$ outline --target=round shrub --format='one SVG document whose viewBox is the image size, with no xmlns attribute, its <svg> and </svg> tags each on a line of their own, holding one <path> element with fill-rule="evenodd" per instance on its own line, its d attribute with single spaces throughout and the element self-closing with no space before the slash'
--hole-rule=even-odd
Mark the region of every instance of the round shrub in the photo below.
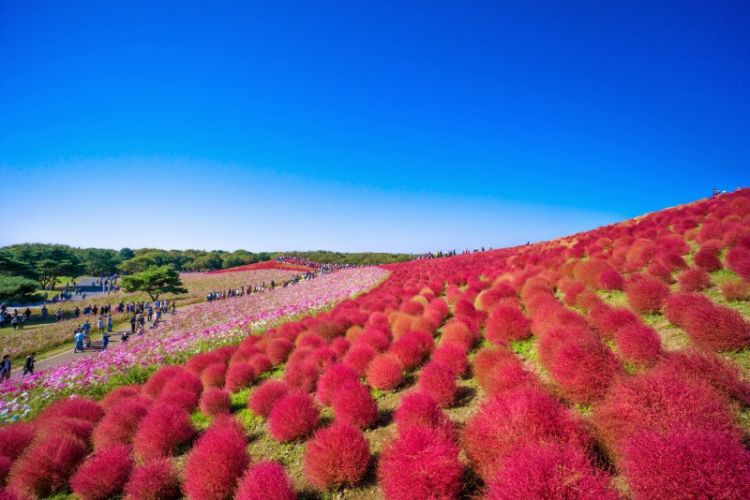
<svg viewBox="0 0 750 500">
<path fill-rule="evenodd" d="M 326 370 L 319 378 L 317 382 L 316 398 L 322 405 L 330 405 L 333 397 L 341 386 L 347 383 L 358 382 L 358 376 L 356 371 L 347 365 L 342 363 L 337 363 L 329 366 Z"/>
<path fill-rule="evenodd" d="M 589 403 L 603 397 L 613 379 L 620 371 L 620 365 L 617 359 L 608 346 L 593 335 L 584 335 L 562 345 L 552 353 L 550 361 L 545 365 L 560 388 L 563 395 L 568 399 L 581 403 Z"/>
<path fill-rule="evenodd" d="M 421 391 L 429 395 L 442 407 L 450 407 L 455 399 L 457 388 L 455 376 L 449 366 L 432 361 L 425 366 L 420 372 L 418 384 Z"/>
<path fill-rule="evenodd" d="M 747 406 L 750 406 L 750 382 L 737 365 L 714 353 L 692 349 L 669 352 L 657 368 L 664 371 L 671 372 L 689 382 L 707 383 L 715 389 L 728 397 L 733 398 Z"/>
<path fill-rule="evenodd" d="M 403 335 L 394 341 L 389 347 L 388 352 L 396 356 L 401 363 L 404 369 L 410 370 L 418 366 L 423 360 L 425 353 L 420 344 L 419 340 L 410 333 Z"/>
<path fill-rule="evenodd" d="M 598 277 L 598 284 L 601 289 L 608 290 L 622 290 L 624 285 L 624 280 L 621 274 L 617 271 L 611 268 L 609 268 L 601 272 Z"/>
<path fill-rule="evenodd" d="M 616 331 L 627 324 L 638 321 L 638 317 L 630 310 L 622 308 L 612 308 L 604 304 L 601 304 L 593 307 L 590 311 L 590 319 L 598 334 L 602 337 L 608 339 L 612 339 Z"/>
<path fill-rule="evenodd" d="M 652 328 L 639 322 L 633 322 L 620 328 L 615 335 L 615 339 L 618 351 L 625 360 L 642 367 L 646 367 L 651 366 L 656 363 L 661 353 L 661 342 L 657 332 Z"/>
<path fill-rule="evenodd" d="M 289 387 L 285 382 L 277 380 L 267 380 L 260 385 L 250 396 L 248 402 L 248 407 L 257 415 L 265 418 L 269 415 L 272 408 L 275 403 L 289 392 Z"/>
<path fill-rule="evenodd" d="M 345 355 L 350 347 L 350 342 L 346 338 L 342 337 L 338 337 L 331 342 L 329 346 L 336 354 L 337 358 L 340 359 Z"/>
<path fill-rule="evenodd" d="M 142 464 L 134 468 L 124 490 L 126 500 L 176 500 L 182 497 L 178 475 L 171 463 L 169 459 L 161 459 Z"/>
<path fill-rule="evenodd" d="M 295 500 L 296 496 L 292 482 L 285 472 L 283 466 L 277 462 L 265 461 L 253 465 L 247 471 L 241 480 L 237 490 L 236 500 Z"/>
<path fill-rule="evenodd" d="M 319 413 L 311 396 L 301 391 L 293 391 L 284 396 L 274 404 L 268 418 L 268 425 L 270 434 L 275 440 L 284 442 L 302 438 L 310 434 L 317 425 L 319 420 Z"/>
<path fill-rule="evenodd" d="M 301 390 L 306 392 L 310 392 L 314 390 L 316 386 L 317 380 L 320 374 L 319 368 L 313 360 L 308 358 L 297 361 L 291 361 L 287 363 L 284 373 L 284 380 L 290 387 Z"/>
<path fill-rule="evenodd" d="M 223 362 L 214 362 L 204 368 L 201 373 L 200 378 L 204 388 L 215 387 L 222 388 L 225 384 L 225 379 L 227 367 Z"/>
<path fill-rule="evenodd" d="M 446 500 L 455 498 L 460 490 L 463 468 L 458 458 L 458 446 L 442 434 L 432 429 L 424 428 L 412 428 L 400 434 L 398 438 L 387 445 L 382 453 L 378 466 L 379 483 L 385 497 L 394 500 L 409 500 L 419 498 L 444 499 Z"/>
<path fill-rule="evenodd" d="M 186 391 L 195 395 L 197 400 L 202 392 L 204 386 L 199 377 L 191 372 L 183 371 L 173 376 L 171 379 L 166 382 L 159 398 L 162 399 L 171 392 L 178 391 Z"/>
<path fill-rule="evenodd" d="M 336 420 L 347 423 L 359 428 L 365 428 L 371 426 L 377 418 L 378 414 L 377 404 L 366 387 L 358 382 L 351 382 L 340 387 L 337 393 L 333 396 L 332 406 L 333 412 Z"/>
<path fill-rule="evenodd" d="M 501 304 L 493 308 L 490 312 L 485 329 L 485 337 L 489 340 L 494 343 L 500 344 L 527 338 L 531 335 L 530 328 L 530 322 L 521 311 L 516 307 Z"/>
<path fill-rule="evenodd" d="M 677 326 L 684 327 L 687 317 L 692 310 L 706 307 L 711 308 L 713 304 L 710 299 L 699 293 L 677 293 L 670 296 L 667 300 L 664 309 L 665 314 L 669 322 Z"/>
<path fill-rule="evenodd" d="M 719 431 L 681 427 L 677 421 L 673 428 L 662 432 L 646 430 L 633 436 L 625 445 L 620 465 L 634 499 L 711 498 L 750 498 L 750 453 L 734 439 Z"/>
<path fill-rule="evenodd" d="M 610 484 L 607 475 L 594 467 L 584 453 L 577 447 L 566 445 L 529 444 L 515 450 L 508 455 L 505 463 L 491 482 L 484 498 L 491 500 L 514 500 L 524 498 L 568 499 L 583 498 L 617 500 L 618 496 Z"/>
<path fill-rule="evenodd" d="M 738 280 L 725 281 L 721 286 L 721 292 L 726 301 L 732 301 L 747 300 L 750 296 L 750 285 L 744 281 Z"/>
<path fill-rule="evenodd" d="M 213 387 L 204 391 L 201 397 L 199 405 L 200 410 L 207 415 L 215 417 L 216 416 L 229 413 L 231 406 L 230 396 L 225 390 Z"/>
<path fill-rule="evenodd" d="M 642 276 L 638 276 L 637 279 L 632 279 L 625 285 L 625 292 L 630 307 L 635 311 L 641 314 L 659 312 L 664 304 L 664 302 L 669 295 L 669 288 L 664 282 L 650 277 Z"/>
<path fill-rule="evenodd" d="M 683 271 L 677 278 L 681 292 L 693 292 L 703 290 L 711 286 L 711 281 L 708 273 L 704 268 L 696 267 Z"/>
<path fill-rule="evenodd" d="M 197 500 L 232 499 L 237 482 L 248 465 L 249 461 L 243 429 L 235 419 L 230 416 L 225 416 L 217 419 L 198 440 L 188 456 L 185 466 L 183 489 L 188 498 Z"/>
<path fill-rule="evenodd" d="M 101 405 L 105 412 L 114 404 L 119 402 L 120 400 L 140 395 L 140 387 L 135 385 L 124 386 L 118 387 L 108 392 L 101 402 Z"/>
<path fill-rule="evenodd" d="M 386 330 L 374 328 L 368 328 L 356 339 L 355 345 L 368 345 L 381 352 L 387 349 L 391 343 L 390 337 Z"/>
<path fill-rule="evenodd" d="M 31 424 L 25 423 L 15 423 L 4 427 L 0 427 L 0 455 L 5 456 L 13 460 L 19 457 L 26 448 L 30 445 L 34 438 L 34 428 Z"/>
<path fill-rule="evenodd" d="M 568 444 L 586 449 L 590 446 L 591 440 L 579 421 L 575 419 L 569 411 L 550 395 L 537 388 L 524 386 L 493 397 L 484 402 L 477 413 L 468 421 L 462 436 L 463 448 L 478 474 L 486 481 L 491 481 L 496 473 L 504 463 L 508 454 L 519 446 L 533 443 L 556 444 Z"/>
<path fill-rule="evenodd" d="M 700 268 L 704 269 L 706 271 L 711 272 L 716 271 L 722 268 L 722 264 L 718 254 L 720 253 L 712 248 L 707 248 L 704 246 L 694 255 L 694 264 Z"/>
<path fill-rule="evenodd" d="M 454 318 L 445 324 L 442 329 L 441 342 L 455 342 L 461 344 L 468 350 L 479 340 L 479 336 L 473 332 L 464 322 Z"/>
<path fill-rule="evenodd" d="M 180 373 L 184 372 L 183 368 L 179 366 L 170 365 L 161 368 L 151 375 L 143 386 L 143 393 L 155 398 L 159 396 L 167 383 L 175 376 Z"/>
<path fill-rule="evenodd" d="M 138 459 L 145 461 L 158 459 L 171 456 L 180 446 L 185 444 L 193 438 L 195 431 L 188 414 L 185 410 L 177 406 L 163 403 L 155 403 L 141 421 L 133 441 L 135 454 Z"/>
<path fill-rule="evenodd" d="M 411 391 L 404 396 L 394 414 L 394 420 L 400 434 L 414 428 L 426 428 L 436 430 L 445 434 L 452 439 L 454 435 L 453 425 L 437 403 L 431 396 L 419 391 Z"/>
<path fill-rule="evenodd" d="M 686 312 L 682 326 L 692 341 L 698 346 L 704 349 L 720 351 L 741 349 L 750 345 L 750 324 L 746 322 L 740 313 L 734 309 L 725 306 L 708 305 L 692 309 Z"/>
<path fill-rule="evenodd" d="M 157 400 L 158 403 L 163 404 L 167 404 L 177 406 L 190 413 L 191 413 L 198 407 L 199 399 L 199 395 L 191 391 L 180 389 L 173 390 L 164 390 Z"/>
<path fill-rule="evenodd" d="M 8 480 L 9 488 L 21 495 L 34 498 L 45 498 L 65 488 L 69 478 L 81 460 L 85 457 L 87 452 L 86 445 L 80 440 L 73 437 L 60 435 L 37 439 L 13 465 Z"/>
<path fill-rule="evenodd" d="M 441 342 L 440 347 L 435 350 L 430 358 L 432 362 L 440 363 L 448 367 L 456 378 L 465 375 L 468 368 L 468 362 L 466 350 L 463 345 L 453 342 Z"/>
<path fill-rule="evenodd" d="M 249 364 L 252 365 L 255 370 L 256 375 L 260 375 L 272 369 L 274 365 L 266 354 L 259 353 L 252 356 L 248 361 Z"/>
<path fill-rule="evenodd" d="M 131 443 L 141 421 L 146 414 L 150 405 L 150 399 L 143 396 L 136 396 L 122 399 L 111 405 L 104 417 L 93 430 L 92 439 L 95 450 L 101 450 L 113 445 Z"/>
<path fill-rule="evenodd" d="M 356 344 L 349 350 L 343 358 L 342 363 L 354 369 L 358 376 L 365 376 L 368 365 L 375 356 L 377 352 L 374 348 L 367 344 Z"/>
<path fill-rule="evenodd" d="M 133 463 L 130 447 L 126 445 L 113 445 L 90 456 L 84 461 L 70 481 L 70 485 L 74 493 L 84 500 L 104 500 L 119 494 L 128 479 Z"/>
<path fill-rule="evenodd" d="M 231 393 L 233 393 L 250 386 L 256 377 L 256 371 L 253 365 L 243 362 L 233 362 L 228 369 L 226 375 L 225 389 Z"/>
<path fill-rule="evenodd" d="M 390 390 L 395 388 L 403 381 L 403 366 L 400 360 L 393 354 L 387 353 L 376 356 L 369 365 L 367 371 L 367 380 L 370 386 L 382 390 Z"/>
<path fill-rule="evenodd" d="M 271 362 L 275 365 L 277 365 L 285 362 L 294 348 L 294 344 L 288 339 L 282 337 L 278 337 L 268 342 L 266 349 L 266 353 Z"/>
<path fill-rule="evenodd" d="M 594 407 L 592 420 L 603 443 L 616 454 L 620 452 L 623 443 L 641 430 L 666 431 L 678 423 L 686 427 L 717 430 L 732 436 L 739 436 L 733 417 L 726 401 L 711 387 L 698 381 L 687 381 L 674 372 L 664 370 L 654 370 L 632 377 L 620 379 L 614 384 L 606 398 Z"/>
<path fill-rule="evenodd" d="M 307 479 L 317 490 L 324 491 L 334 486 L 353 485 L 359 482 L 365 474 L 370 458 L 369 444 L 360 430 L 353 426 L 342 422 L 335 422 L 329 427 L 318 430 L 306 445 L 304 457 L 304 472 Z"/>
<path fill-rule="evenodd" d="M 59 400 L 53 403 L 40 413 L 37 421 L 43 421 L 61 417 L 85 420 L 94 424 L 98 422 L 104 415 L 104 409 L 96 402 L 90 399 L 77 397 L 71 397 L 71 398 Z"/>
<path fill-rule="evenodd" d="M 85 443 L 87 443 L 91 435 L 94 428 L 94 424 L 86 420 L 61 416 L 59 417 L 41 421 L 37 425 L 35 433 L 35 439 L 41 439 L 56 436 L 66 436 L 80 440 Z"/>
</svg>

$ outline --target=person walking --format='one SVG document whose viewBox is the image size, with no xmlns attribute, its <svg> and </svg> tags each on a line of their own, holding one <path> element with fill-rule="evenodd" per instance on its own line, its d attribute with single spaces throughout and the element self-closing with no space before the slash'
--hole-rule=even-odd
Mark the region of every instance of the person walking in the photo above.
<svg viewBox="0 0 750 500">
<path fill-rule="evenodd" d="M 84 352 L 84 338 L 85 336 L 81 328 L 77 328 L 75 332 L 74 338 L 75 342 L 74 353 L 80 352 Z"/>
<path fill-rule="evenodd" d="M 105 330 L 105 325 L 104 320 L 102 316 L 100 316 L 97 322 L 97 327 L 100 334 L 103 334 Z"/>
<path fill-rule="evenodd" d="M 1 362 L 0 360 L 0 382 L 4 381 L 9 379 L 11 374 L 11 363 L 10 356 L 6 354 L 3 357 Z"/>
<path fill-rule="evenodd" d="M 110 333 L 106 331 L 105 331 L 102 336 L 102 350 L 106 350 L 109 342 L 110 337 Z"/>
<path fill-rule="evenodd" d="M 106 322 L 107 332 L 110 333 L 112 332 L 113 328 L 113 322 L 111 314 L 108 314 L 107 317 Z"/>
<path fill-rule="evenodd" d="M 33 375 L 34 371 L 35 359 L 35 352 L 32 352 L 28 357 L 27 355 L 25 362 L 22 376 L 29 374 Z"/>
</svg>

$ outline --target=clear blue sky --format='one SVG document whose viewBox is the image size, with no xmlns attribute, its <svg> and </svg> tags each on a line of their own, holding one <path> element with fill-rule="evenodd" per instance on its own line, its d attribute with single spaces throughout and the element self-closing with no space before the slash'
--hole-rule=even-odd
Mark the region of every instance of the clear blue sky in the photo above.
<svg viewBox="0 0 750 500">
<path fill-rule="evenodd" d="M 468 246 L 500 246 L 559 236 L 706 196 L 714 186 L 726 189 L 750 185 L 750 2 L 617 2 L 438 2 L 248 2 L 44 2 L 0 0 L 0 245 L 26 241 L 60 242 L 81 246 L 274 250 L 305 249 L 417 251 Z"/>
</svg>

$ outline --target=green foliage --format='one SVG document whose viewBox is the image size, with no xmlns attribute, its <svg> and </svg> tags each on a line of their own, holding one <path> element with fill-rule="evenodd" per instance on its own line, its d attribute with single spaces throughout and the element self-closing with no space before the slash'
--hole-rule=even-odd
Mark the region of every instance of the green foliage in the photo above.
<svg viewBox="0 0 750 500">
<path fill-rule="evenodd" d="M 187 289 L 183 287 L 179 277 L 179 273 L 172 267 L 168 265 L 152 266 L 141 272 L 131 275 L 123 277 L 122 282 L 123 289 L 128 292 L 142 291 L 148 294 L 152 301 L 157 300 L 159 296 L 165 293 L 172 293 L 174 294 L 187 293 Z"/>
<path fill-rule="evenodd" d="M 76 250 L 68 246 L 62 245 L 52 245 L 34 243 L 9 246 L 4 249 L 13 259 L 31 267 L 33 276 L 28 277 L 35 279 L 45 288 L 54 284 L 59 276 L 66 276 L 77 277 L 83 273 L 84 267 Z"/>
<path fill-rule="evenodd" d="M 113 250 L 92 248 L 88 248 L 80 251 L 82 261 L 86 274 L 93 276 L 112 275 L 117 271 L 118 253 Z"/>
<path fill-rule="evenodd" d="M 23 277 L 25 278 L 34 279 L 36 275 L 30 263 L 20 261 L 12 254 L 6 250 L 0 250 L 0 274 Z"/>
<path fill-rule="evenodd" d="M 41 287 L 37 281 L 18 276 L 11 276 L 0 273 L 0 302 L 18 302 L 22 303 L 42 300 L 42 295 L 34 293 Z"/>
<path fill-rule="evenodd" d="M 355 253 L 345 253 L 320 250 L 316 251 L 274 252 L 271 257 L 285 256 L 305 259 L 320 263 L 337 264 L 364 265 L 370 265 L 394 263 L 407 261 L 412 259 L 416 256 L 412 254 L 392 253 L 364 252 Z"/>
</svg>

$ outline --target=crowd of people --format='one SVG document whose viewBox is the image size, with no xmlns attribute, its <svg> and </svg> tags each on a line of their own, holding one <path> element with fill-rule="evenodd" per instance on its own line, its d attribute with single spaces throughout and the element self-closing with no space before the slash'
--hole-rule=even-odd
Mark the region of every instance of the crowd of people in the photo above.
<svg viewBox="0 0 750 500">
<path fill-rule="evenodd" d="M 288 279 L 278 283 L 273 279 L 268 284 L 265 282 L 255 285 L 242 286 L 238 288 L 232 288 L 222 291 L 212 291 L 206 294 L 206 300 L 209 302 L 259 293 L 278 288 L 286 288 L 287 286 L 294 285 L 302 281 L 314 279 L 318 274 L 314 272 L 304 272 L 306 273 L 297 274 Z"/>
</svg>

